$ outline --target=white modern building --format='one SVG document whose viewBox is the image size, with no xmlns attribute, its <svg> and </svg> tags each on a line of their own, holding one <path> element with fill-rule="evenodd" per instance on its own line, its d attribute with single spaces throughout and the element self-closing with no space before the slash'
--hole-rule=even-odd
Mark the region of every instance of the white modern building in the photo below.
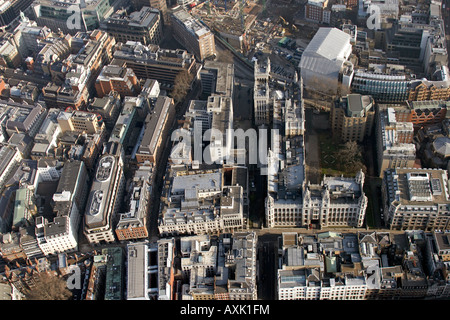
<svg viewBox="0 0 450 320">
<path fill-rule="evenodd" d="M 336 28 L 320 28 L 317 32 L 304 51 L 299 66 L 305 89 L 318 92 L 327 95 L 346 94 L 349 89 L 353 75 L 353 65 L 349 60 L 352 53 L 351 36 L 343 31 Z"/>
</svg>

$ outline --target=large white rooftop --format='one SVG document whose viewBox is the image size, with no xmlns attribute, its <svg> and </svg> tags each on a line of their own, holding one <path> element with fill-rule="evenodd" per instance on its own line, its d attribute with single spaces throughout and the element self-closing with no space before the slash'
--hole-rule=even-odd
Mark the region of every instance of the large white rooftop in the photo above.
<svg viewBox="0 0 450 320">
<path fill-rule="evenodd" d="M 352 47 L 350 42 L 351 36 L 348 34 L 336 28 L 319 28 L 319 29 L 305 50 L 304 50 L 300 64 L 301 69 L 305 68 L 323 74 L 339 72 L 343 64 L 348 58 L 352 51 Z"/>
<path fill-rule="evenodd" d="M 172 194 L 184 194 L 185 190 L 188 189 L 194 188 L 200 191 L 215 190 L 221 190 L 222 179 L 222 175 L 220 171 L 209 173 L 204 173 L 181 175 L 175 176 L 173 180 L 172 187 Z"/>
</svg>

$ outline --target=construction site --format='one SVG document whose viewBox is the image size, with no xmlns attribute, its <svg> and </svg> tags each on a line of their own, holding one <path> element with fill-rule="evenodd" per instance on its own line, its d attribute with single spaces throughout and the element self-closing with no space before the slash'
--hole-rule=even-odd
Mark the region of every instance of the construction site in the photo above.
<svg viewBox="0 0 450 320">
<path fill-rule="evenodd" d="M 209 0 L 199 3 L 194 1 L 186 8 L 193 16 L 199 19 L 237 51 L 250 59 L 257 50 L 269 52 L 273 42 L 278 40 L 285 36 L 310 40 L 317 30 L 316 26 L 307 24 L 298 25 L 297 22 L 306 1 L 298 0 Z"/>
<path fill-rule="evenodd" d="M 213 31 L 218 34 L 234 48 L 245 55 L 253 44 L 254 33 L 256 32 L 255 25 L 259 16 L 263 12 L 264 5 L 251 0 L 234 1 L 232 0 L 209 0 L 192 7 L 190 13 L 194 16 L 202 20 Z"/>
</svg>

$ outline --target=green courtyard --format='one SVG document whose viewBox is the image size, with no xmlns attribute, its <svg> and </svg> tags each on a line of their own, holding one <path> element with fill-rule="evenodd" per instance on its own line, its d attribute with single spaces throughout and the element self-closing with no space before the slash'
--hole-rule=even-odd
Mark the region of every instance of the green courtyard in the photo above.
<svg viewBox="0 0 450 320">
<path fill-rule="evenodd" d="M 320 165 L 321 175 L 334 176 L 338 176 L 342 175 L 346 177 L 354 177 L 357 172 L 361 169 L 366 170 L 362 160 L 362 155 L 360 151 L 356 150 L 347 150 L 345 144 L 339 142 L 337 138 L 332 136 L 331 131 L 318 131 L 318 137 L 320 153 Z"/>
</svg>

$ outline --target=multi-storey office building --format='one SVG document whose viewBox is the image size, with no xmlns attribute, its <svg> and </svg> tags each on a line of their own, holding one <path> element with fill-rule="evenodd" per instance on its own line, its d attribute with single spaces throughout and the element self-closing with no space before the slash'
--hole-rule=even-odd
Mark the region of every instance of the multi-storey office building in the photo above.
<svg viewBox="0 0 450 320">
<path fill-rule="evenodd" d="M 195 54 L 196 58 L 200 61 L 204 61 L 205 59 L 216 55 L 214 35 L 211 30 L 197 19 L 191 16 L 188 12 L 181 8 L 172 11 L 172 25 L 174 38 L 185 46 L 189 51 Z"/>
<path fill-rule="evenodd" d="M 147 162 L 154 164 L 158 162 L 161 151 L 165 143 L 168 133 L 167 131 L 170 126 L 175 111 L 172 98 L 165 96 L 159 96 L 156 101 L 154 109 L 150 114 L 148 114 L 145 120 L 145 130 L 138 149 L 136 153 L 136 159 L 139 164 L 143 164 Z"/>
<path fill-rule="evenodd" d="M 147 222 L 147 218 L 152 192 L 152 185 L 154 174 L 154 168 L 150 167 L 140 167 L 133 177 L 132 188 L 130 200 L 129 211 L 121 214 L 115 231 L 119 241 L 134 239 L 139 239 L 148 237 Z"/>
<path fill-rule="evenodd" d="M 441 123 L 442 121 L 446 119 L 447 111 L 450 107 L 450 102 L 442 100 L 429 100 L 427 101 L 406 101 L 407 105 L 406 108 L 396 108 L 396 118 L 400 121 L 411 122 L 416 130 L 421 127 L 433 125 Z"/>
<path fill-rule="evenodd" d="M 370 232 L 362 231 L 351 233 L 340 233 L 327 231 L 313 235 L 284 232 L 280 238 L 279 257 L 282 263 L 278 271 L 277 291 L 279 299 L 286 300 L 306 299 L 323 300 L 386 300 L 420 298 L 427 296 L 448 296 L 449 282 L 432 271 L 433 275 L 427 276 L 425 272 L 425 263 L 432 265 L 436 256 L 433 243 L 425 247 L 421 258 L 419 254 L 419 243 L 429 242 L 424 233 L 410 232 L 392 234 L 388 232 Z M 435 262 L 434 270 L 445 268 L 440 260 Z"/>
<path fill-rule="evenodd" d="M 2 188 L 5 182 L 9 179 L 11 173 L 18 167 L 21 160 L 22 160 L 22 156 L 18 149 L 7 145 L 4 145 L 0 147 L 0 185 Z"/>
<path fill-rule="evenodd" d="M 131 3 L 134 10 L 137 11 L 141 10 L 144 7 L 150 7 L 159 10 L 162 23 L 166 25 L 170 24 L 169 12 L 167 7 L 168 3 L 166 0 L 131 0 Z"/>
<path fill-rule="evenodd" d="M 423 64 L 425 75 L 430 78 L 436 69 L 445 69 L 448 75 L 448 55 L 446 43 L 446 35 L 445 28 L 443 28 L 444 22 L 440 15 L 440 9 L 439 5 L 435 3 L 430 3 L 430 20 L 429 29 L 431 29 L 428 34 L 430 34 L 426 40 L 426 46 L 423 55 Z M 433 13 L 437 11 L 439 14 L 435 17 L 433 17 Z"/>
<path fill-rule="evenodd" d="M 19 26 L 14 30 L 15 42 L 18 49 L 23 59 L 27 57 L 32 56 L 39 52 L 38 48 L 41 47 L 38 45 L 39 41 L 45 40 L 52 36 L 53 36 L 51 30 L 47 27 L 41 27 L 37 26 L 36 22 L 28 19 L 21 19 Z"/>
<path fill-rule="evenodd" d="M 377 114 L 376 125 L 376 141 L 377 161 L 378 173 L 381 178 L 384 174 L 385 170 L 389 168 L 404 167 L 413 167 L 416 159 L 416 148 L 413 142 L 414 130 L 412 122 L 406 122 L 401 120 L 397 120 L 398 111 L 393 108 L 380 108 Z"/>
<path fill-rule="evenodd" d="M 284 164 L 279 159 L 283 154 L 281 150 L 269 151 L 267 171 L 267 178 L 268 192 L 265 206 L 267 227 L 287 227 L 300 226 L 302 222 L 301 216 L 302 208 L 302 191 L 304 187 L 306 179 L 305 174 L 305 164 L 304 141 L 303 136 L 299 136 L 285 141 L 283 149 L 286 155 L 284 166 L 280 166 Z"/>
<path fill-rule="evenodd" d="M 48 107 L 57 108 L 64 110 L 69 107 L 76 110 L 84 108 L 88 101 L 88 96 L 95 94 L 95 81 L 103 66 L 111 61 L 112 57 L 112 48 L 115 43 L 115 39 L 102 30 L 95 30 L 87 33 L 83 32 L 79 32 L 73 37 L 67 36 L 66 42 L 70 43 L 67 52 L 68 56 L 54 61 L 51 54 L 46 58 L 51 62 L 44 66 L 50 70 L 47 73 L 51 75 L 53 83 L 50 83 L 43 89 L 44 99 Z M 76 52 L 76 54 L 68 54 L 71 52 Z M 41 65 L 37 63 L 36 68 Z"/>
<path fill-rule="evenodd" d="M 305 7 L 305 19 L 311 21 L 319 23 L 330 23 L 330 18 L 326 19 L 327 15 L 323 13 L 328 4 L 328 0 L 308 0 Z"/>
<path fill-rule="evenodd" d="M 257 271 L 257 267 L 256 251 L 258 238 L 255 232 L 236 232 L 232 235 L 231 250 L 234 253 L 230 256 L 231 260 L 225 263 L 235 270 L 234 277 L 230 277 L 228 280 L 228 290 L 229 300 L 257 300 L 257 284 L 256 279 Z"/>
<path fill-rule="evenodd" d="M 60 112 L 57 119 L 59 125 L 62 133 L 69 131 L 73 131 L 84 132 L 89 134 L 93 134 L 102 132 L 105 126 L 104 123 L 99 122 L 97 115 L 93 113 L 82 111 L 74 111 L 70 113 L 68 112 Z"/>
<path fill-rule="evenodd" d="M 160 296 L 165 296 L 164 290 L 170 291 L 173 284 L 173 265 L 174 251 L 173 243 L 170 243 L 165 239 L 159 241 L 156 247 L 151 245 L 147 241 L 141 242 L 131 243 L 127 245 L 127 269 L 126 300 L 145 300 L 156 299 Z M 164 274 L 169 274 L 169 278 L 167 282 L 163 282 L 162 286 L 158 284 L 161 277 L 162 279 Z M 170 292 L 166 292 L 169 300 L 171 296 Z"/>
<path fill-rule="evenodd" d="M 157 285 L 156 285 L 158 297 L 159 300 L 169 300 L 173 299 L 177 300 L 179 296 L 176 291 L 175 280 L 174 276 L 177 271 L 174 264 L 175 260 L 174 260 L 176 253 L 176 242 L 175 238 L 169 238 L 165 239 L 159 239 L 157 245 L 157 268 L 158 272 L 157 277 Z"/>
<path fill-rule="evenodd" d="M 384 38 L 381 42 L 381 46 L 386 52 L 389 57 L 399 62 L 400 64 L 407 65 L 418 73 L 424 72 L 426 77 L 431 77 L 435 70 L 441 66 L 447 66 L 448 59 L 447 50 L 445 43 L 445 38 L 444 23 L 439 13 L 439 5 L 432 3 L 424 10 L 418 6 L 411 14 L 409 19 L 401 19 L 395 22 L 390 27 L 378 33 L 383 33 Z"/>
<path fill-rule="evenodd" d="M 423 46 L 424 39 L 428 36 L 428 31 L 420 28 L 415 28 L 405 23 L 392 24 L 392 27 L 385 30 L 384 47 L 388 55 L 396 58 L 400 64 L 407 65 L 411 68 L 416 70 L 416 72 L 422 70 L 423 66 L 422 61 L 424 49 Z"/>
<path fill-rule="evenodd" d="M 78 32 L 72 40 L 72 44 L 71 49 L 77 53 L 68 57 L 64 62 L 69 67 L 62 68 L 62 72 L 66 73 L 64 77 L 66 86 L 70 86 L 74 91 L 82 91 L 85 87 L 89 94 L 93 95 L 95 91 L 94 85 L 96 78 L 102 70 L 103 66 L 109 64 L 112 59 L 112 48 L 116 43 L 115 39 L 105 31 L 97 29 L 91 32 Z"/>
<path fill-rule="evenodd" d="M 182 72 L 186 72 L 194 78 L 197 74 L 199 68 L 196 63 L 194 55 L 180 49 L 175 50 L 163 49 L 156 45 L 143 46 L 142 44 L 135 42 L 128 41 L 124 44 L 118 44 L 114 53 L 114 57 L 113 64 L 131 68 L 139 79 L 154 79 L 158 81 L 163 89 L 172 90 L 177 75 Z"/>
<path fill-rule="evenodd" d="M 160 234 L 204 234 L 214 232 L 230 232 L 234 230 L 242 230 L 244 221 L 243 207 L 244 203 L 242 186 L 231 186 L 223 185 L 223 171 L 219 169 L 215 170 L 206 170 L 178 171 L 172 170 L 171 175 L 171 184 L 167 188 L 163 197 L 164 204 L 160 213 L 159 228 Z"/>
<path fill-rule="evenodd" d="M 120 143 L 125 150 L 130 144 L 130 137 L 138 119 L 138 115 L 137 108 L 136 104 L 126 101 L 123 106 L 111 132 L 109 139 L 110 142 L 115 142 Z"/>
<path fill-rule="evenodd" d="M 368 201 L 363 191 L 364 181 L 364 175 L 361 171 L 356 174 L 355 178 L 324 177 L 321 186 L 310 185 L 306 187 L 303 198 L 302 219 L 302 225 L 306 226 L 311 224 L 318 223 L 322 226 L 327 227 L 346 226 L 361 227 L 363 224 Z"/>
<path fill-rule="evenodd" d="M 409 87 L 408 96 L 407 100 L 412 101 L 437 100 L 442 100 L 447 101 L 450 97 L 450 80 L 435 81 L 425 80 L 421 80 L 411 81 Z"/>
<path fill-rule="evenodd" d="M 183 127 L 181 129 L 183 137 L 190 136 L 194 136 L 194 139 L 184 139 L 180 141 L 177 140 L 172 149 L 169 159 L 172 168 L 179 168 L 183 166 L 196 169 L 206 164 L 227 164 L 229 172 L 232 172 L 231 186 L 239 185 L 243 187 L 243 201 L 245 207 L 247 200 L 247 171 L 241 167 L 232 166 L 237 162 L 242 165 L 246 161 L 244 152 L 240 149 L 245 140 L 239 139 L 237 149 L 232 148 L 235 143 L 232 131 L 233 125 L 233 114 L 232 95 L 233 78 L 232 65 L 213 63 L 213 67 L 217 73 L 210 78 L 211 72 L 202 81 L 208 85 L 213 94 L 205 100 L 192 100 L 184 117 Z M 195 135 L 196 130 L 200 134 L 210 142 L 203 151 L 203 145 L 196 143 L 197 139 Z M 209 132 L 210 128 L 213 132 Z M 237 179 L 234 178 L 239 175 Z"/>
<path fill-rule="evenodd" d="M 370 135 L 374 124 L 375 112 L 374 102 L 371 96 L 363 96 L 359 94 L 351 94 L 341 98 L 335 102 L 331 109 L 330 118 L 333 135 L 339 136 L 341 141 L 347 142 L 348 141 L 354 141 L 361 142 L 366 137 Z"/>
<path fill-rule="evenodd" d="M 25 11 L 32 3 L 34 1 L 26 0 L 14 0 L 12 1 L 2 1 L 1 3 L 0 22 L 0 26 L 7 26 L 17 19 L 20 16 L 21 12 Z"/>
<path fill-rule="evenodd" d="M 445 262 L 450 261 L 450 241 L 449 243 L 450 237 L 450 233 L 446 231 L 444 232 L 435 232 L 433 233 L 434 241 L 436 245 L 437 252 L 441 260 Z"/>
<path fill-rule="evenodd" d="M 205 133 L 204 138 L 208 141 L 210 141 L 208 153 L 205 148 L 203 161 L 207 163 L 225 163 L 231 156 L 232 143 L 233 115 L 233 110 L 232 97 L 217 95 L 212 95 L 207 99 L 206 109 L 210 122 L 211 134 L 209 135 Z M 203 124 L 201 128 L 205 129 L 207 127 Z"/>
<path fill-rule="evenodd" d="M 190 298 L 194 300 L 214 300 L 214 288 L 215 284 L 214 277 L 219 274 L 218 269 L 218 246 L 212 243 L 209 235 L 201 235 L 199 236 L 192 236 L 182 237 L 180 240 L 181 262 L 181 271 L 184 284 L 182 290 L 184 301 Z"/>
<path fill-rule="evenodd" d="M 33 54 L 34 59 L 33 66 L 33 72 L 46 76 L 51 76 L 53 81 L 56 83 L 61 84 L 65 80 L 51 74 L 53 73 L 52 66 L 65 59 L 70 55 L 71 43 L 69 42 L 73 39 L 70 35 L 66 35 L 50 33 L 47 37 L 41 39 L 37 38 L 32 40 L 39 41 L 39 45 L 35 44 L 36 46 L 36 53 Z"/>
<path fill-rule="evenodd" d="M 16 160 L 12 159 L 2 163 L 2 167 L 0 169 L 6 170 L 5 175 L 0 176 L 0 188 L 1 192 L 0 201 L 0 232 L 5 234 L 11 231 L 14 219 L 14 215 L 16 191 L 20 188 L 28 188 L 32 190 L 36 190 L 39 180 L 39 173 L 37 173 L 36 161 L 17 158 Z M 5 151 L 0 151 L 1 156 L 9 156 L 3 152 Z M 20 219 L 20 225 L 26 220 Z"/>
<path fill-rule="evenodd" d="M 142 43 L 143 45 L 154 44 L 158 45 L 162 38 L 162 25 L 160 19 L 160 14 L 159 10 L 145 6 L 140 9 L 140 10 L 132 12 L 128 15 L 122 10 L 118 11 L 101 23 L 99 28 L 106 31 L 114 37 L 117 42 L 125 43 L 128 41 L 133 41 Z"/>
<path fill-rule="evenodd" d="M 64 164 L 56 160 L 38 159 L 40 160 L 35 160 L 37 163 L 37 173 L 39 181 L 58 181 L 60 178 L 63 167 Z"/>
<path fill-rule="evenodd" d="M 219 94 L 224 95 L 229 97 L 233 97 L 234 87 L 234 64 L 220 62 L 208 60 L 204 63 L 203 67 L 200 71 L 200 78 L 202 89 L 202 93 L 208 95 L 215 94 Z"/>
<path fill-rule="evenodd" d="M 20 53 L 14 43 L 13 37 L 11 35 L 7 35 L 1 40 L 0 45 L 0 65 L 4 67 L 15 68 L 19 67 L 21 63 L 21 58 Z"/>
<path fill-rule="evenodd" d="M 45 255 L 54 254 L 78 249 L 78 232 L 81 220 L 81 213 L 84 209 L 88 188 L 88 177 L 86 168 L 83 161 L 66 161 L 60 178 L 56 192 L 53 197 L 54 205 L 53 209 L 56 214 L 52 222 L 42 216 L 36 218 L 36 237 L 40 248 Z"/>
<path fill-rule="evenodd" d="M 140 86 L 138 80 L 136 76 L 131 68 L 126 68 L 114 65 L 108 65 L 103 67 L 102 71 L 100 73 L 95 82 L 95 86 L 96 92 L 98 97 L 102 98 L 105 96 L 110 94 L 111 91 L 116 92 L 122 96 L 133 96 L 137 95 L 140 91 Z"/>
<path fill-rule="evenodd" d="M 73 35 L 80 31 L 91 31 L 99 27 L 100 22 L 107 18 L 124 4 L 123 0 L 110 1 L 104 0 L 86 1 L 75 1 L 41 0 L 33 3 L 32 7 L 35 20 L 39 26 L 47 26 L 55 32 L 62 31 Z"/>
<path fill-rule="evenodd" d="M 86 86 L 82 91 L 74 90 L 73 88 L 65 86 L 60 86 L 50 83 L 45 87 L 43 88 L 43 92 L 44 100 L 47 106 L 51 108 L 59 108 L 63 110 L 70 108 L 77 110 L 83 109 L 87 105 L 89 96 Z"/>
<path fill-rule="evenodd" d="M 257 292 L 256 276 L 257 270 L 256 259 L 257 237 L 253 232 L 239 232 L 231 234 L 225 233 L 217 236 L 203 235 L 181 237 L 179 243 L 173 238 L 158 240 L 158 246 L 166 251 L 159 250 L 158 254 L 161 260 L 159 271 L 162 276 L 160 283 L 164 289 L 164 296 L 160 294 L 159 299 L 205 300 L 257 300 Z M 169 267 L 173 262 L 173 250 L 180 252 L 181 260 L 180 266 L 181 276 L 179 281 L 183 285 L 174 287 L 170 279 Z"/>
<path fill-rule="evenodd" d="M 346 275 L 334 278 L 329 278 L 321 279 L 316 269 L 312 268 L 289 270 L 278 270 L 278 299 L 281 300 L 364 300 L 367 290 L 367 280 L 365 276 L 359 276 L 355 277 L 351 275 Z"/>
<path fill-rule="evenodd" d="M 300 136 L 304 135 L 305 129 L 305 112 L 303 96 L 303 85 L 301 79 L 300 79 L 299 83 L 290 87 L 285 90 L 284 95 L 281 99 L 276 99 L 274 102 L 274 123 L 278 127 L 284 128 L 284 137 L 291 137 Z M 276 123 L 276 119 L 281 122 Z M 276 113 L 279 116 L 275 116 Z"/>
<path fill-rule="evenodd" d="M 397 230 L 423 230 L 428 231 L 449 229 L 450 203 L 448 185 L 448 176 L 446 170 L 436 169 L 426 169 L 396 168 L 386 170 L 383 179 L 382 194 L 385 222 L 390 229 Z"/>
<path fill-rule="evenodd" d="M 124 188 L 123 157 L 124 157 L 121 144 L 109 142 L 106 146 L 103 154 L 98 163 L 93 180 L 84 218 L 84 233 L 89 242 L 96 244 L 105 242 L 110 243 L 115 241 L 115 236 L 114 229 L 117 223 L 119 210 L 122 200 L 122 196 Z"/>
<path fill-rule="evenodd" d="M 41 92 L 38 88 L 38 86 L 32 82 L 22 80 L 18 82 L 9 80 L 9 88 L 7 88 L 7 95 L 9 92 L 9 98 L 16 102 L 21 103 L 25 102 L 29 104 L 34 104 L 38 102 L 38 98 Z"/>
<path fill-rule="evenodd" d="M 0 123 L 3 132 L 5 132 L 10 138 L 15 133 L 22 133 L 27 134 L 31 137 L 35 137 L 39 129 L 47 114 L 47 110 L 42 105 L 38 103 L 34 105 L 22 104 L 9 101 L 0 103 Z"/>
<path fill-rule="evenodd" d="M 108 95 L 102 98 L 94 98 L 92 102 L 88 105 L 87 110 L 93 113 L 100 115 L 105 124 L 106 128 L 112 128 L 115 124 L 119 115 L 121 105 L 120 96 L 117 92 L 110 92 Z"/>
<path fill-rule="evenodd" d="M 387 103 L 402 102 L 407 100 L 410 81 L 408 79 L 403 73 L 399 75 L 382 73 L 376 73 L 372 71 L 364 70 L 358 69 L 360 70 L 356 70 L 351 85 L 351 89 L 353 93 L 358 93 L 364 95 L 371 95 L 376 102 L 381 103 Z"/>
</svg>

